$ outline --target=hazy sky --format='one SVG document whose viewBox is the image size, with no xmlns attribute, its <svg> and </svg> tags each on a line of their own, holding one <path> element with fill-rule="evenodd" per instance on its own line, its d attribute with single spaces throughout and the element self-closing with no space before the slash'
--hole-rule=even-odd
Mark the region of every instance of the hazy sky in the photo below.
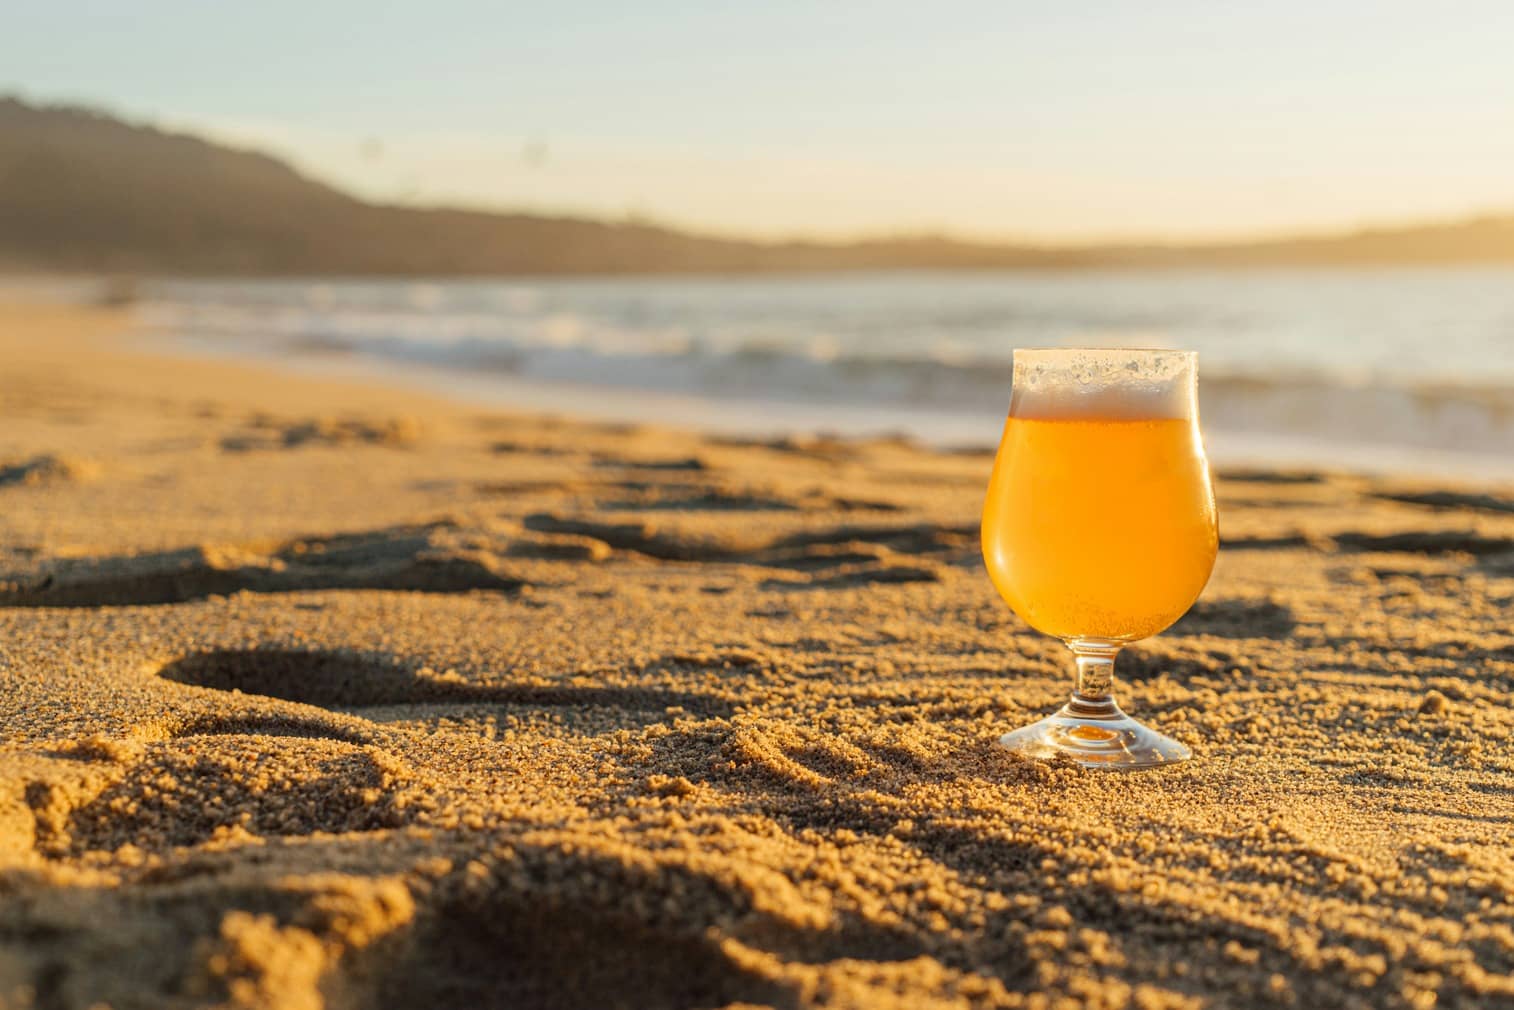
<svg viewBox="0 0 1514 1010">
<path fill-rule="evenodd" d="M 285 154 L 310 173 L 376 198 L 611 214 L 633 213 L 730 232 L 836 234 L 930 228 L 985 236 L 1059 239 L 1156 234 L 1191 236 L 1314 228 L 1514 207 L 1514 0 L 1381 0 L 932 2 L 568 0 L 386 4 L 377 0 L 264 0 L 258 3 L 51 0 L 9 5 L 0 34 L 0 86 L 37 99 L 76 99 Z"/>
</svg>

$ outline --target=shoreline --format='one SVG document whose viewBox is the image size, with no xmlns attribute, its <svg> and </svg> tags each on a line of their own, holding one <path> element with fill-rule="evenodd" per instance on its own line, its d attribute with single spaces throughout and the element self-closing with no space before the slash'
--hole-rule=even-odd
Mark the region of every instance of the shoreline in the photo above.
<svg viewBox="0 0 1514 1010">
<path fill-rule="evenodd" d="M 352 354 L 260 354 L 249 349 L 218 350 L 178 336 L 145 333 L 138 327 L 133 338 L 157 353 L 214 361 L 250 363 L 310 377 L 382 383 L 480 408 L 502 408 L 619 424 L 654 424 L 708 435 L 777 438 L 816 435 L 856 439 L 909 438 L 932 450 L 994 450 L 1004 417 L 994 412 L 957 412 L 895 405 L 875 407 L 711 395 L 513 377 L 499 372 L 480 377 L 438 366 L 400 364 Z M 1514 485 L 1514 454 L 1450 451 L 1425 447 L 1341 442 L 1283 434 L 1205 428 L 1205 443 L 1214 466 L 1222 468 L 1318 469 L 1385 478 L 1428 478 L 1499 487 Z"/>
<path fill-rule="evenodd" d="M 1161 1010 L 1336 1006 L 1468 1010 L 1514 1002 L 1514 873 L 1506 838 L 1514 817 L 1514 633 L 1514 493 L 1424 478 L 1222 468 L 1217 486 L 1223 536 L 1215 573 L 1197 605 L 1167 632 L 1124 649 L 1115 668 L 1122 707 L 1194 751 L 1180 766 L 1117 776 L 1010 756 L 993 741 L 1062 704 L 1074 677 L 1064 646 L 1028 630 L 993 593 L 975 531 L 990 459 L 887 439 L 751 438 L 506 411 L 372 382 L 305 376 L 246 362 L 154 354 L 121 339 L 121 312 L 0 305 L 0 644 L 0 1004 L 151 1006 L 820 1007 Z"/>
</svg>

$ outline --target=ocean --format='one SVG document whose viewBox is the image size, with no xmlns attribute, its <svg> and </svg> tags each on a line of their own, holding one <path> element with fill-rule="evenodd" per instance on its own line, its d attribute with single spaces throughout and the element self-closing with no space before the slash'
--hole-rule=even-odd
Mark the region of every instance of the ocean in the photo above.
<svg viewBox="0 0 1514 1010">
<path fill-rule="evenodd" d="M 1211 455 L 1221 462 L 1351 467 L 1379 471 L 1514 476 L 1514 267 L 1413 269 L 908 272 L 692 278 L 425 280 L 151 281 L 141 285 L 140 317 L 154 335 L 197 353 L 263 358 L 310 371 L 372 373 L 493 405 L 760 434 L 822 429 L 842 434 L 902 434 L 935 444 L 988 445 L 996 441 L 1007 406 L 1015 346 L 1174 346 L 1199 351 L 1202 422 Z"/>
</svg>

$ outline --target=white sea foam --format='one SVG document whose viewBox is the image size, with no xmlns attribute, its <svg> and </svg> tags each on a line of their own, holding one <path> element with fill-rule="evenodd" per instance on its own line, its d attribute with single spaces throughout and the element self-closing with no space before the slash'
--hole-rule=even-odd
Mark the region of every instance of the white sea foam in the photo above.
<svg viewBox="0 0 1514 1010">
<path fill-rule="evenodd" d="M 1050 420 L 1095 417 L 1109 419 L 1191 419 L 1195 406 L 1195 355 L 1189 352 L 1166 350 L 1085 349 L 1050 349 L 1046 350 L 1016 350 L 1014 357 L 1014 382 L 1010 413 L 1018 418 Z"/>
</svg>

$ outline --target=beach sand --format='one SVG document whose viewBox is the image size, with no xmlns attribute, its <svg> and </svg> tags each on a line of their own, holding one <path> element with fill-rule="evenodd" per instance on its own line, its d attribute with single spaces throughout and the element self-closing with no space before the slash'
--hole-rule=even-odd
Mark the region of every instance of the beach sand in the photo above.
<svg viewBox="0 0 1514 1010">
<path fill-rule="evenodd" d="M 995 737 L 1056 707 L 1072 684 L 1064 647 L 1026 629 L 994 594 L 979 559 L 976 524 L 990 457 L 930 452 L 900 441 L 752 441 L 489 412 L 378 387 L 302 379 L 235 363 L 180 361 L 127 350 L 124 317 L 99 310 L 0 308 L 0 657 L 0 1005 L 22 1007 L 904 1007 L 1493 1007 L 1514 1005 L 1514 630 L 1514 492 L 1320 473 L 1222 473 L 1219 484 L 1224 550 L 1203 600 L 1177 626 L 1120 657 L 1125 707 L 1191 746 L 1190 764 L 1130 776 L 1027 761 L 995 748 Z"/>
</svg>

